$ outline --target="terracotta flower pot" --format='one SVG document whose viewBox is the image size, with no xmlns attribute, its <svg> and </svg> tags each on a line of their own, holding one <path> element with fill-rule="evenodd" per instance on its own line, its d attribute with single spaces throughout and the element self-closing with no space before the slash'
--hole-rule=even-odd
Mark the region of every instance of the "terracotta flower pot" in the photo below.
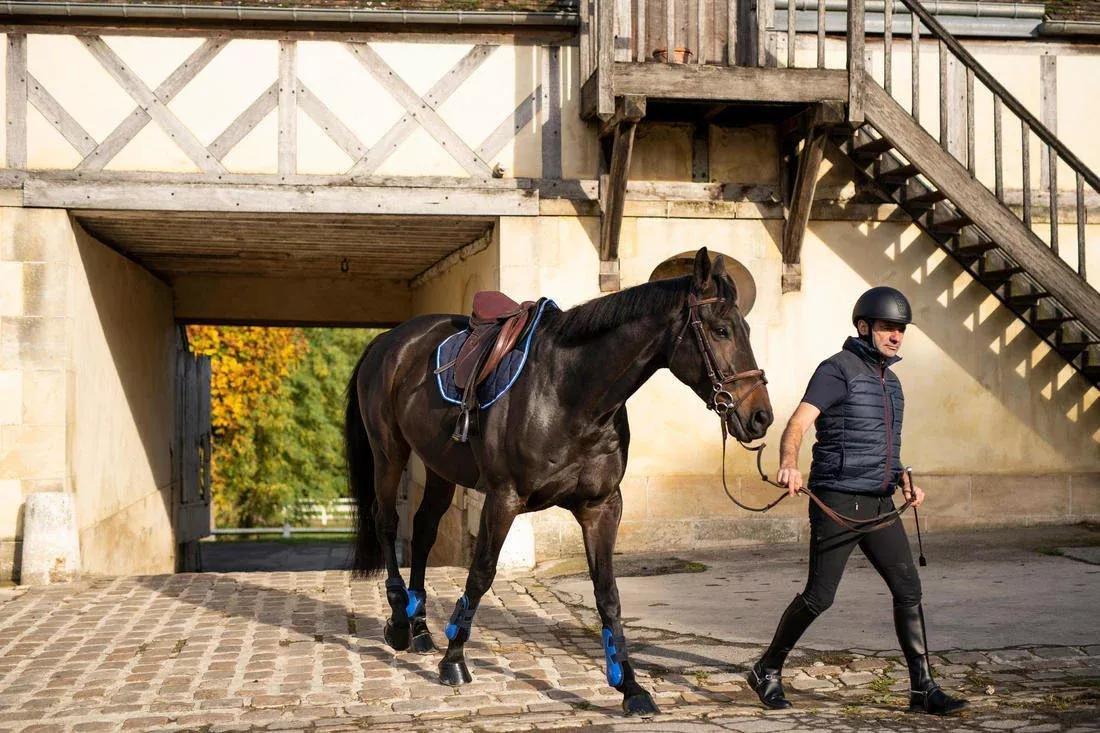
<svg viewBox="0 0 1100 733">
<path fill-rule="evenodd" d="M 688 63 L 693 53 L 689 48 L 678 47 L 673 49 L 670 55 L 667 49 L 658 49 L 654 50 L 652 55 L 654 60 L 659 62 L 676 63 L 682 64 Z"/>
</svg>

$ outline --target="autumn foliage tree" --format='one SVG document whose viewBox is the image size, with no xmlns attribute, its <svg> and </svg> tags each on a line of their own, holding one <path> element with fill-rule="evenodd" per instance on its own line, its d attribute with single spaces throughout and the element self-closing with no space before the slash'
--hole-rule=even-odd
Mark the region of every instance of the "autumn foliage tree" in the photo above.
<svg viewBox="0 0 1100 733">
<path fill-rule="evenodd" d="M 325 501 L 343 495 L 346 490 L 342 438 L 343 396 L 346 383 L 364 346 L 376 332 L 357 329 L 315 329 L 191 326 L 187 331 L 192 352 L 211 356 L 211 411 L 213 432 L 212 477 L 216 522 L 220 526 L 270 526 L 284 521 L 283 507 L 293 508 L 302 499 Z"/>
</svg>

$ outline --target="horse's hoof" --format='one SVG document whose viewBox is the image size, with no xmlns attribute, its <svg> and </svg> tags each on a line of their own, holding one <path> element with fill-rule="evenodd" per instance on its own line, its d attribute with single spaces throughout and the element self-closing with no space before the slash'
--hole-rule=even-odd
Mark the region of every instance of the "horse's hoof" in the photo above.
<svg viewBox="0 0 1100 733">
<path fill-rule="evenodd" d="M 409 648 L 410 640 L 410 628 L 408 625 L 402 626 L 395 626 L 388 620 L 384 630 L 384 640 L 390 647 L 397 651 L 404 651 Z"/>
<path fill-rule="evenodd" d="M 624 713 L 629 716 L 636 715 L 647 717 L 660 713 L 659 709 L 652 697 L 648 692 L 643 691 L 629 696 L 625 696 L 622 705 Z"/>
<path fill-rule="evenodd" d="M 472 682 L 472 677 L 467 667 L 465 660 L 460 660 L 456 662 L 444 660 L 439 663 L 440 682 L 443 684 L 456 687 Z"/>
<path fill-rule="evenodd" d="M 420 654 L 430 654 L 436 650 L 431 634 L 425 631 L 415 636 L 411 639 L 410 649 L 414 652 Z"/>
</svg>

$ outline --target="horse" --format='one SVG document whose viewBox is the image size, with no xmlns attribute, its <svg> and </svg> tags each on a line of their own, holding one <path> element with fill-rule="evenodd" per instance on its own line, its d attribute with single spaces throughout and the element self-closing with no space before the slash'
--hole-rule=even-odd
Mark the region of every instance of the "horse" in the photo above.
<svg viewBox="0 0 1100 733">
<path fill-rule="evenodd" d="M 458 484 L 486 495 L 467 581 L 444 632 L 449 644 L 439 666 L 440 683 L 458 687 L 473 680 L 463 655 L 479 602 L 494 580 L 498 556 L 512 522 L 519 514 L 559 506 L 572 512 L 580 525 L 599 615 L 608 684 L 622 694 L 625 714 L 651 715 L 660 712 L 651 695 L 638 683 L 628 657 L 612 560 L 623 501 L 619 486 L 626 470 L 630 434 L 625 403 L 658 369 L 667 368 L 722 417 L 723 428 L 743 443 L 762 438 L 774 418 L 762 369 L 758 369 L 749 341 L 749 328 L 737 305 L 737 291 L 720 254 L 713 263 L 705 247 L 695 255 L 692 275 L 641 284 L 564 311 L 547 309 L 531 342 L 528 362 L 510 390 L 477 417 L 477 429 L 466 443 L 451 439 L 456 409 L 438 393 L 434 351 L 443 340 L 468 328 L 469 318 L 456 315 L 427 315 L 414 318 L 377 337 L 361 355 L 349 382 L 345 426 L 349 482 L 358 506 L 354 570 L 362 578 L 386 569 L 386 596 L 392 611 L 383 636 L 392 649 L 430 653 L 436 649 L 425 619 L 424 569 L 442 517 Z M 413 520 L 410 581 L 405 587 L 395 554 L 398 485 L 412 450 L 427 469 L 423 498 Z"/>
</svg>

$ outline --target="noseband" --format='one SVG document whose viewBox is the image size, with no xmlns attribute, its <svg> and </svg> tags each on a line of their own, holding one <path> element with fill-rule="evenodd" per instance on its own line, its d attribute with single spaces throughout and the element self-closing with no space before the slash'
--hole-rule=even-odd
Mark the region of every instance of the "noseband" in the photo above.
<svg viewBox="0 0 1100 733">
<path fill-rule="evenodd" d="M 767 380 L 762 369 L 754 369 L 726 374 L 719 363 L 709 339 L 704 331 L 700 308 L 705 305 L 725 303 L 725 299 L 720 297 L 700 299 L 690 292 L 687 297 L 687 317 L 684 325 L 677 337 L 673 349 L 673 355 L 683 339 L 688 327 L 692 329 L 713 389 L 713 394 L 707 404 L 708 409 L 715 411 L 720 418 L 722 437 L 722 484 L 727 497 L 737 506 L 748 511 L 760 513 L 768 511 L 790 495 L 785 486 L 769 478 L 762 468 L 762 452 L 766 444 L 751 446 L 735 437 L 739 445 L 749 451 L 756 453 L 756 466 L 762 481 L 785 490 L 776 499 L 761 507 L 748 506 L 733 496 L 728 487 L 726 476 L 726 450 L 728 438 L 726 416 L 737 409 L 755 390 L 766 385 Z M 891 524 L 910 507 L 912 500 L 908 498 L 901 507 L 874 517 L 863 519 L 846 516 L 835 511 L 806 488 L 800 488 L 798 493 L 804 493 L 831 519 L 849 531 L 862 534 L 875 531 Z M 744 379 L 756 380 L 738 399 L 726 387 Z"/>
<path fill-rule="evenodd" d="M 698 299 L 693 292 L 687 295 L 687 317 L 684 326 L 676 340 L 673 353 L 683 339 L 688 327 L 692 329 L 714 392 L 707 404 L 708 408 L 714 411 L 724 419 L 728 413 L 733 412 L 757 389 L 766 385 L 767 380 L 762 369 L 754 369 L 726 374 L 719 363 L 709 339 L 704 331 L 700 308 L 705 305 L 725 303 L 725 299 L 720 297 Z M 746 392 L 736 399 L 726 386 L 746 378 L 755 380 Z"/>
</svg>

